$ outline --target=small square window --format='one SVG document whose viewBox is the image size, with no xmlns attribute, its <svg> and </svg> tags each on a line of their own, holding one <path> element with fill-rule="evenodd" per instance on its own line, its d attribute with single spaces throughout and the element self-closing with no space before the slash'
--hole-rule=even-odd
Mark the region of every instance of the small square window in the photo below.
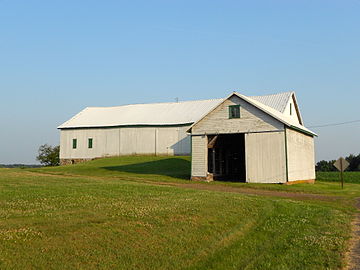
<svg viewBox="0 0 360 270">
<path fill-rule="evenodd" d="M 89 149 L 93 148 L 93 139 L 92 138 L 88 138 L 88 147 Z"/>
<path fill-rule="evenodd" d="M 240 105 L 233 105 L 229 106 L 229 119 L 238 118 L 240 118 Z"/>
<path fill-rule="evenodd" d="M 77 139 L 73 139 L 72 142 L 72 148 L 75 149 L 77 148 Z"/>
</svg>

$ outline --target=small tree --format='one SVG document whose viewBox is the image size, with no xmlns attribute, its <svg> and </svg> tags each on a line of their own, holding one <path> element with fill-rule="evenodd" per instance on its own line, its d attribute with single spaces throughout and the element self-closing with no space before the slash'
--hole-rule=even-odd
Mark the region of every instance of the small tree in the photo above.
<svg viewBox="0 0 360 270">
<path fill-rule="evenodd" d="M 46 166 L 57 166 L 61 163 L 60 162 L 59 156 L 60 146 L 53 146 L 46 144 L 40 146 L 38 152 L 39 154 L 36 158 L 40 163 Z"/>
</svg>

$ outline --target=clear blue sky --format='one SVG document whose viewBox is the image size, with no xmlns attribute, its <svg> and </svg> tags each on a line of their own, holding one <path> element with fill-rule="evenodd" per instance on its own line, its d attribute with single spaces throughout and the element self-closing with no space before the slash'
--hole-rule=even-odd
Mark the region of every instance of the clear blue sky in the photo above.
<svg viewBox="0 0 360 270">
<path fill-rule="evenodd" d="M 56 127 L 87 106 L 109 106 L 125 104 L 174 101 L 177 96 L 180 100 L 203 99 L 225 97 L 234 89 L 246 95 L 260 95 L 292 90 L 296 91 L 306 125 L 310 126 L 360 119 L 360 0 L 236 1 L 187 0 L 139 1 L 105 1 L 80 0 L 74 1 L 0 0 L 0 163 L 34 163 L 39 145 L 46 143 L 59 144 L 59 132 Z M 319 136 L 316 142 L 316 159 L 334 159 L 341 155 L 360 154 L 360 122 L 348 125 L 315 129 Z"/>
</svg>

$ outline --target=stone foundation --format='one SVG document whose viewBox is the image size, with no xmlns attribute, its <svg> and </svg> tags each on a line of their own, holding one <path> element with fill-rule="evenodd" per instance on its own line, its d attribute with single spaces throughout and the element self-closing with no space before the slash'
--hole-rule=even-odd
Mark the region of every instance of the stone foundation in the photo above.
<svg viewBox="0 0 360 270">
<path fill-rule="evenodd" d="M 300 184 L 305 183 L 309 184 L 313 184 L 315 183 L 315 179 L 311 179 L 313 180 L 304 180 L 290 181 L 282 184 L 287 185 Z"/>
<path fill-rule="evenodd" d="M 196 181 L 201 181 L 210 182 L 214 180 L 213 178 L 213 174 L 208 174 L 207 177 L 192 176 L 191 179 L 191 180 Z"/>
<path fill-rule="evenodd" d="M 92 160 L 94 159 L 60 159 L 60 164 L 61 166 L 66 165 L 76 164 L 81 163 Z"/>
<path fill-rule="evenodd" d="M 209 182 L 214 181 L 213 176 L 214 175 L 209 173 L 207 176 L 207 177 L 192 176 L 191 179 L 191 180 L 196 181 L 200 181 Z M 281 184 L 286 185 L 303 184 L 301 183 L 313 184 L 315 183 L 315 179 L 310 179 L 312 180 L 304 180 L 290 181 L 285 183 L 281 183 Z"/>
</svg>

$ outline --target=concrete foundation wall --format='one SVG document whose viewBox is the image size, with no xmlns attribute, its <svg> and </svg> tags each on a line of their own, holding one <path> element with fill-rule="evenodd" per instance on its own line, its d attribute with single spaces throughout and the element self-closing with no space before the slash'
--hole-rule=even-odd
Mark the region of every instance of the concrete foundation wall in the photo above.
<svg viewBox="0 0 360 270">
<path fill-rule="evenodd" d="M 289 181 L 309 180 L 313 180 L 316 178 L 315 173 L 315 165 L 314 142 L 314 138 L 312 137 L 291 129 L 286 129 L 287 137 L 288 161 L 288 165 Z"/>
<path fill-rule="evenodd" d="M 267 132 L 265 133 L 251 133 L 245 135 L 245 146 L 246 168 L 246 181 L 252 183 L 286 183 L 286 168 L 285 145 L 285 136 L 284 132 Z"/>
<path fill-rule="evenodd" d="M 106 128 L 61 129 L 60 140 L 60 159 L 68 160 L 83 159 L 90 159 L 109 156 L 131 155 L 138 154 L 165 155 L 190 155 L 190 136 L 185 132 L 190 126 L 180 126 L 178 127 L 130 127 Z M 72 145 L 72 139 L 77 139 L 77 148 L 73 150 Z M 93 138 L 93 148 L 88 148 L 88 139 Z"/>
</svg>

